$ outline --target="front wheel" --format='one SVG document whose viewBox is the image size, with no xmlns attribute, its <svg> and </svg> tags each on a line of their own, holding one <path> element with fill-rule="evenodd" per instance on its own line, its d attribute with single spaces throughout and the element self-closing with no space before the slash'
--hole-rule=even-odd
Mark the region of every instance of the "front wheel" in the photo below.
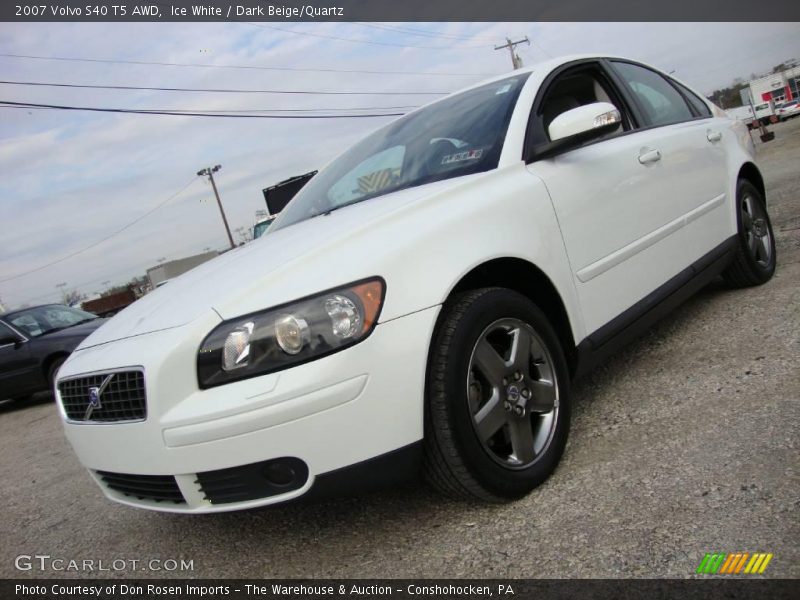
<svg viewBox="0 0 800 600">
<path fill-rule="evenodd" d="M 722 275 L 732 287 L 748 287 L 762 284 L 771 279 L 776 267 L 776 251 L 773 231 L 763 196 L 753 184 L 746 180 L 739 180 L 737 187 L 737 216 L 738 230 L 736 250 L 732 263 Z"/>
<path fill-rule="evenodd" d="M 66 357 L 59 357 L 54 360 L 50 365 L 47 372 L 47 378 L 49 386 L 49 391 L 54 393 L 57 375 L 60 368 L 64 363 L 66 361 Z"/>
<path fill-rule="evenodd" d="M 570 414 L 568 370 L 558 338 L 543 312 L 525 297 L 511 290 L 499 288 L 485 288 L 465 293 L 446 306 L 432 346 L 427 378 L 425 460 L 425 477 L 438 490 L 451 496 L 497 502 L 519 498 L 544 481 L 556 467 L 566 445 Z"/>
</svg>

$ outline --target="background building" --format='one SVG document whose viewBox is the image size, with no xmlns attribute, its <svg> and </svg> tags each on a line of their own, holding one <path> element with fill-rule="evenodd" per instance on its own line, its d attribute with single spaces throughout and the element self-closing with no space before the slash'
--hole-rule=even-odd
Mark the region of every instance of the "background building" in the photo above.
<svg viewBox="0 0 800 600">
<path fill-rule="evenodd" d="M 163 263 L 147 270 L 147 276 L 153 289 L 160 283 L 178 276 L 190 270 L 195 267 L 216 257 L 219 253 L 215 251 L 211 251 Z"/>
<path fill-rule="evenodd" d="M 767 101 L 772 101 L 777 104 L 800 97 L 800 66 L 794 66 L 794 67 L 763 77 L 754 80 L 749 83 L 750 93 L 755 104 Z"/>
</svg>

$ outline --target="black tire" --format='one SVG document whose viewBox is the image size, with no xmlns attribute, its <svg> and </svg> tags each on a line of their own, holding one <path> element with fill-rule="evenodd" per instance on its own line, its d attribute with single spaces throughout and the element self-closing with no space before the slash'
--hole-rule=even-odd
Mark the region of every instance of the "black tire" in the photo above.
<svg viewBox="0 0 800 600">
<path fill-rule="evenodd" d="M 737 222 L 738 230 L 735 254 L 730 265 L 722 275 L 729 285 L 736 288 L 750 287 L 763 284 L 770 280 L 776 268 L 776 256 L 775 239 L 764 198 L 757 188 L 748 180 L 740 179 L 737 185 Z M 752 213 L 756 216 L 755 225 Z"/>
<path fill-rule="evenodd" d="M 544 481 L 555 469 L 565 449 L 569 430 L 570 410 L 568 369 L 558 337 L 542 311 L 525 297 L 511 290 L 500 288 L 484 288 L 464 293 L 445 305 L 430 352 L 426 386 L 424 475 L 435 489 L 451 497 L 490 502 L 502 502 L 522 497 Z M 545 348 L 552 365 L 548 367 L 555 376 L 550 378 L 556 391 L 555 410 L 543 449 L 530 464 L 513 468 L 499 460 L 479 437 L 470 404 L 473 400 L 471 385 L 468 381 L 473 365 L 472 359 L 479 340 L 487 339 L 486 330 L 505 319 L 517 321 L 529 327 L 535 334 L 540 348 Z M 494 434 L 509 439 L 511 435 L 506 423 Z M 527 423 L 531 428 L 531 419 L 543 418 L 530 412 Z"/>
<path fill-rule="evenodd" d="M 55 380 L 57 373 L 59 369 L 63 364 L 66 360 L 66 357 L 58 357 L 49 365 L 47 373 L 47 379 L 49 387 L 49 391 L 53 394 L 55 387 Z"/>
</svg>

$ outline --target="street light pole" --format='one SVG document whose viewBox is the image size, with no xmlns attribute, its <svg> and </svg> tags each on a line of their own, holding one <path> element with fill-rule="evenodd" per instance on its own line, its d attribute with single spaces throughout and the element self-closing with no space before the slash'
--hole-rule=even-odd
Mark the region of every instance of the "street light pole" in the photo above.
<svg viewBox="0 0 800 600">
<path fill-rule="evenodd" d="M 221 169 L 221 165 L 217 165 L 212 168 L 210 167 L 201 170 L 197 172 L 197 176 L 208 176 L 212 186 L 218 205 L 222 219 L 224 224 L 231 249 L 235 248 L 235 245 L 223 207 L 215 182 L 213 174 Z"/>
</svg>

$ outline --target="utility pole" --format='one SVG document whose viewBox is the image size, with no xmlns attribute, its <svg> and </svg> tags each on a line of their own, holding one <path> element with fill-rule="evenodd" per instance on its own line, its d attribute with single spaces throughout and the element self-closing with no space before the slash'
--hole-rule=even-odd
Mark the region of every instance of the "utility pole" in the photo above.
<svg viewBox="0 0 800 600">
<path fill-rule="evenodd" d="M 197 172 L 198 177 L 208 176 L 212 186 L 218 204 L 222 219 L 224 224 L 231 249 L 235 248 L 235 246 L 229 226 L 214 179 L 213 174 L 221 169 L 221 165 L 217 165 L 212 168 L 210 167 L 201 170 Z"/>
<path fill-rule="evenodd" d="M 523 65 L 522 60 L 515 51 L 515 47 L 520 44 L 527 43 L 530 47 L 530 41 L 527 36 L 523 39 L 512 42 L 510 38 L 506 37 L 507 44 L 499 46 L 495 46 L 494 50 L 500 50 L 506 48 L 508 48 L 512 61 L 513 69 L 520 69 Z"/>
<path fill-rule="evenodd" d="M 55 285 L 55 287 L 59 288 L 62 296 L 62 303 L 66 304 L 66 294 L 64 290 L 67 284 L 65 283 L 60 283 Z"/>
</svg>

